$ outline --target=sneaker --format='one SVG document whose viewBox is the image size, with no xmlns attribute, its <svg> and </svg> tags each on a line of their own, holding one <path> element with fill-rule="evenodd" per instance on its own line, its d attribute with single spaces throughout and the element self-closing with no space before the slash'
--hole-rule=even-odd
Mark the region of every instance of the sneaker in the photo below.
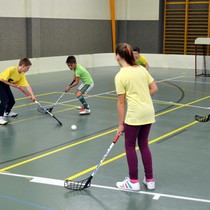
<svg viewBox="0 0 210 210">
<path fill-rule="evenodd" d="M 0 125 L 4 125 L 8 123 L 4 118 L 5 117 L 0 116 Z"/>
<path fill-rule="evenodd" d="M 77 106 L 76 109 L 79 110 L 85 109 L 84 108 L 82 104 L 81 106 Z"/>
<path fill-rule="evenodd" d="M 6 112 L 4 113 L 4 117 L 15 117 L 19 114 L 12 111 L 8 112 L 10 113 Z"/>
<path fill-rule="evenodd" d="M 90 114 L 91 110 L 90 112 L 90 109 L 83 109 L 78 113 L 81 115 L 85 115 Z"/>
<path fill-rule="evenodd" d="M 153 181 L 147 182 L 145 177 L 144 176 L 143 182 L 147 187 L 147 189 L 151 190 L 155 189 L 155 181 Z"/>
<path fill-rule="evenodd" d="M 81 106 L 79 106 L 75 109 L 80 110 L 84 109 L 84 107 L 82 104 Z M 89 106 L 88 104 L 88 108 L 89 110 Z"/>
<path fill-rule="evenodd" d="M 138 191 L 140 190 L 140 186 L 139 182 L 135 183 L 130 182 L 130 180 L 127 176 L 124 181 L 120 182 L 117 182 L 116 185 L 117 188 L 128 190 Z"/>
</svg>

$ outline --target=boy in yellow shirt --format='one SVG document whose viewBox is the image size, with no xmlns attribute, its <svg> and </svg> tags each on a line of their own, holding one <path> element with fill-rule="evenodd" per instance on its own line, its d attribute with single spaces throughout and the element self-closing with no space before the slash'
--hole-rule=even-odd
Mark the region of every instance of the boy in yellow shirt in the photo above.
<svg viewBox="0 0 210 210">
<path fill-rule="evenodd" d="M 133 49 L 133 53 L 135 60 L 137 64 L 142 66 L 146 68 L 148 71 L 149 67 L 148 63 L 145 57 L 140 54 L 140 49 L 138 47 L 134 47 Z"/>
<path fill-rule="evenodd" d="M 10 86 L 17 88 L 17 87 L 22 86 L 26 88 L 30 95 L 32 100 L 35 101 L 36 99 L 32 89 L 29 84 L 26 78 L 24 73 L 28 71 L 32 64 L 28 58 L 24 58 L 19 61 L 19 63 L 18 67 L 14 67 L 14 66 L 8 68 L 1 73 L 0 74 L 0 125 L 4 125 L 8 123 L 6 119 L 3 117 L 16 117 L 18 114 L 12 111 L 12 107 L 14 106 L 15 102 L 15 100 L 12 92 L 10 88 Z"/>
</svg>

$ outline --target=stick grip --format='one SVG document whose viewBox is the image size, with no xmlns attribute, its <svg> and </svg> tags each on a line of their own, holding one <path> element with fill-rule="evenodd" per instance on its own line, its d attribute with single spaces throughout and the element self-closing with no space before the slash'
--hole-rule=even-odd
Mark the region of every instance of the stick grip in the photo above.
<svg viewBox="0 0 210 210">
<path fill-rule="evenodd" d="M 69 86 L 70 86 L 77 80 L 74 79 L 70 84 Z"/>
<path fill-rule="evenodd" d="M 76 80 L 75 79 L 68 85 L 71 86 Z M 66 89 L 65 92 L 66 94 Z"/>
<path fill-rule="evenodd" d="M 118 140 L 120 137 L 120 135 L 118 135 L 114 138 L 113 143 L 115 144 Z"/>
</svg>

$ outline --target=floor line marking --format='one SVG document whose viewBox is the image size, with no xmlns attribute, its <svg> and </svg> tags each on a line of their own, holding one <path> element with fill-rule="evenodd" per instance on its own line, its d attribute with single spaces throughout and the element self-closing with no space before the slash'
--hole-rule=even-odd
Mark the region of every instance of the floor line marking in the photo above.
<svg viewBox="0 0 210 210">
<path fill-rule="evenodd" d="M 34 207 L 40 209 L 48 210 L 52 210 L 54 209 L 45 206 L 39 205 L 41 204 L 33 203 L 28 201 L 13 197 L 2 194 L 0 194 L 0 198 L 6 199 L 10 201 L 10 202 L 13 201 L 17 203 L 22 204 L 26 206 Z"/>
<path fill-rule="evenodd" d="M 167 194 L 155 192 L 143 191 L 130 191 L 121 189 L 114 187 L 107 186 L 101 185 L 91 184 L 91 187 L 99 188 L 104 189 L 112 190 L 116 191 L 120 191 L 132 193 L 149 195 L 153 196 L 154 201 L 155 200 L 159 200 L 162 197 L 169 198 L 192 201 L 206 203 L 210 203 L 210 200 L 192 197 L 188 197 L 184 196 Z M 34 176 L 17 174 L 10 173 L 0 172 L 1 175 L 11 176 L 25 178 L 30 179 L 30 181 L 29 182 L 42 184 L 58 186 L 64 187 L 64 182 L 63 180 L 48 178 Z"/>
<path fill-rule="evenodd" d="M 43 154 L 17 163 L 6 167 L 1 169 L 0 168 L 0 172 L 5 171 L 33 161 L 50 155 L 64 150 L 83 143 L 96 138 L 100 136 L 103 136 L 109 133 L 116 131 L 116 129 L 109 131 L 96 136 L 94 136 L 90 138 L 86 139 L 76 143 L 68 145 L 64 147 L 58 148 L 60 149 L 53 150 L 49 152 Z M 150 145 L 152 142 L 156 142 L 163 138 L 170 136 L 170 135 L 180 131 L 197 123 L 199 122 L 195 121 L 191 122 L 193 123 L 188 124 L 177 129 L 173 131 L 167 133 L 155 139 L 150 141 Z M 172 109 L 165 111 L 162 113 L 157 114 L 156 116 L 160 116 L 166 113 L 168 113 L 186 106 L 188 104 L 185 104 L 185 105 Z M 191 104 L 209 97 L 210 96 L 188 103 L 189 104 Z M 80 174 L 84 173 L 84 171 L 79 173 Z M 73 177 L 72 176 L 68 178 L 66 179 L 69 179 Z M 74 177 L 76 176 L 77 178 L 77 174 L 73 176 Z M 85 172 L 90 170 L 88 169 L 89 170 L 85 170 Z M 106 162 L 105 160 L 104 165 Z"/>
<path fill-rule="evenodd" d="M 115 90 L 111 91 L 106 92 L 93 95 L 89 95 L 84 98 L 88 99 L 86 98 L 91 98 L 103 95 L 109 94 L 113 92 L 115 92 Z M 78 99 L 76 98 L 74 99 L 68 100 L 63 102 L 57 103 L 59 104 L 63 104 L 71 102 L 78 101 Z"/>
<path fill-rule="evenodd" d="M 162 83 L 160 82 L 170 81 L 176 79 L 186 77 L 184 76 L 178 76 L 176 77 L 170 78 L 161 80 L 157 80 L 156 83 Z"/>
<path fill-rule="evenodd" d="M 182 103 L 177 103 L 170 101 L 168 101 L 156 100 L 154 98 L 153 102 L 156 103 L 157 102 L 158 104 L 158 102 L 163 104 L 170 105 L 182 106 L 186 105 Z M 204 109 L 210 109 L 210 107 L 205 107 L 201 106 L 190 105 L 190 104 L 185 106 L 195 108 Z M 207 98 L 205 97 L 206 98 L 202 100 L 204 100 Z M 209 98 L 209 96 L 206 97 Z"/>
<path fill-rule="evenodd" d="M 205 96 L 207 97 L 204 97 L 200 99 L 198 99 L 194 101 L 181 105 L 178 107 L 173 108 L 165 111 L 158 114 L 156 114 L 156 116 L 160 116 L 173 111 L 183 108 L 195 103 L 199 102 L 203 100 L 205 100 L 209 98 L 209 96 Z"/>
<path fill-rule="evenodd" d="M 172 131 L 164 134 L 165 135 L 162 135 L 154 139 L 149 141 L 149 145 L 159 141 L 170 136 L 183 130 L 197 123 L 198 123 L 198 121 L 194 121 L 186 125 Z M 66 178 L 68 180 L 72 180 L 81 176 L 85 174 L 94 170 L 97 166 L 96 164 L 95 166 L 93 166 L 82 171 L 78 173 Z M 101 165 L 102 166 L 107 165 L 109 163 L 119 159 L 125 156 L 126 155 L 125 152 L 122 153 L 114 157 L 104 161 Z M 136 150 L 138 150 L 138 146 L 137 145 Z"/>
<path fill-rule="evenodd" d="M 6 171 L 8 170 L 16 167 L 33 161 L 39 159 L 53 154 L 64 150 L 75 146 L 81 144 L 95 139 L 111 133 L 117 130 L 118 129 L 114 129 L 107 131 L 100 134 L 96 135 L 92 137 L 90 137 L 81 141 L 68 145 L 55 150 L 53 150 L 51 151 L 38 156 L 36 156 L 32 158 L 25 160 L 9 166 L 4 168 L 0 169 L 0 172 Z"/>
<path fill-rule="evenodd" d="M 210 83 L 208 82 L 202 82 L 196 81 L 195 83 L 195 80 L 174 80 L 175 82 L 179 82 L 192 83 L 201 84 L 205 84 L 209 85 Z"/>
<path fill-rule="evenodd" d="M 67 145 L 69 146 L 62 147 L 58 149 L 54 150 L 51 151 L 35 157 L 33 158 L 31 158 L 9 166 L 1 169 L 0 168 L 0 172 L 8 170 L 12 168 L 18 167 L 19 166 L 33 161 L 50 155 L 64 150 L 74 146 L 77 145 L 81 144 L 88 141 L 96 138 L 100 136 L 101 135 L 99 135 L 95 136 L 91 137 L 93 138 L 89 138 L 73 144 Z M 171 135 L 172 134 L 176 133 L 176 131 L 180 132 L 179 131 L 188 127 L 197 123 L 199 123 L 196 121 L 191 122 L 193 123 L 188 124 L 183 127 L 181 127 L 175 130 L 165 134 L 164 135 L 157 138 L 149 142 L 155 142 L 160 140 L 161 139 Z M 160 116 L 164 114 L 168 113 L 186 106 L 188 104 L 185 104 L 185 105 L 168 110 L 158 114 L 155 116 Z M 209 97 L 204 97 L 204 98 L 188 103 L 189 104 L 194 103 L 198 101 L 203 100 Z M 117 130 L 115 129 L 108 132 L 104 132 L 107 133 L 111 133 Z M 101 136 L 105 135 L 107 135 L 102 133 Z M 72 176 L 75 177 L 76 175 Z M 80 174 L 84 172 L 79 173 Z M 72 177 L 71 175 L 70 179 Z"/>
</svg>

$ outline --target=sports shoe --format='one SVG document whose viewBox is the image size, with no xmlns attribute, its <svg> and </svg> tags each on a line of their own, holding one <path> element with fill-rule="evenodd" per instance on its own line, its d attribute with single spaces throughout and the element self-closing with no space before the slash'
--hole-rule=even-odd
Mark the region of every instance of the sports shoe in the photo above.
<svg viewBox="0 0 210 210">
<path fill-rule="evenodd" d="M 147 182 L 145 177 L 144 176 L 143 182 L 147 187 L 147 189 L 151 190 L 155 189 L 155 181 L 153 181 Z"/>
<path fill-rule="evenodd" d="M 81 106 L 77 106 L 76 109 L 79 110 L 85 109 L 84 108 L 82 104 Z"/>
<path fill-rule="evenodd" d="M 4 125 L 8 123 L 4 118 L 5 117 L 0 116 L 0 125 Z"/>
<path fill-rule="evenodd" d="M 83 109 L 78 113 L 81 115 L 85 115 L 90 114 L 91 110 L 90 112 L 90 109 Z"/>
<path fill-rule="evenodd" d="M 128 190 L 138 191 L 140 190 L 140 186 L 139 182 L 135 183 L 132 183 L 128 177 L 126 177 L 124 181 L 120 182 L 117 182 L 116 185 L 117 188 Z"/>
<path fill-rule="evenodd" d="M 6 112 L 4 113 L 4 117 L 15 117 L 19 114 L 12 111 L 8 112 L 10 113 Z"/>
<path fill-rule="evenodd" d="M 84 109 L 84 107 L 82 104 L 81 106 L 79 106 L 75 109 L 80 110 Z M 89 110 L 89 106 L 88 104 L 88 108 Z"/>
</svg>

